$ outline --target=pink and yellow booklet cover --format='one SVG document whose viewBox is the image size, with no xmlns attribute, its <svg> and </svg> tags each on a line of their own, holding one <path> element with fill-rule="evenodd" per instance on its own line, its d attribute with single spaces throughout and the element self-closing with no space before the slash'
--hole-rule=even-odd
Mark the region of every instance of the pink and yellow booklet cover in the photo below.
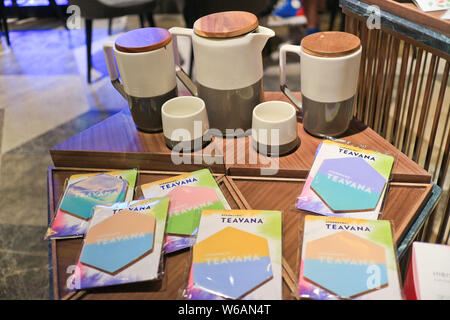
<svg viewBox="0 0 450 320">
<path fill-rule="evenodd" d="M 165 253 L 169 253 L 184 249 L 192 246 L 195 241 L 195 237 L 197 233 L 202 210 L 215 209 L 215 210 L 230 209 L 230 207 L 211 173 L 208 169 L 203 169 L 196 171 L 142 185 L 141 188 L 144 198 L 149 198 L 167 196 L 170 200 L 168 218 L 166 229 Z"/>
</svg>

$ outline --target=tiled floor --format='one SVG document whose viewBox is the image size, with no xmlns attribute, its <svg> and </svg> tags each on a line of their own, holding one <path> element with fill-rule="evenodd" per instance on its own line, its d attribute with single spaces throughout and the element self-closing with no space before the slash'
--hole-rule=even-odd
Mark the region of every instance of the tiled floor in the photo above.
<svg viewBox="0 0 450 320">
<path fill-rule="evenodd" d="M 103 41 L 112 41 L 119 33 L 138 27 L 137 17 L 114 19 L 114 34 L 109 38 L 106 29 L 107 21 L 94 21 L 93 62 L 95 69 L 93 73 L 94 83 L 86 84 L 84 30 L 66 30 L 55 20 L 42 20 L 10 25 L 11 48 L 7 48 L 3 37 L 0 46 L 0 226 L 0 299 L 46 299 L 50 298 L 48 267 L 48 242 L 43 240 L 47 225 L 47 192 L 46 169 L 53 164 L 47 150 L 127 106 L 126 102 L 112 87 L 108 78 L 102 50 Z M 266 90 L 279 90 L 277 58 L 267 55 L 264 62 L 266 66 L 264 84 Z M 168 27 L 183 24 L 181 16 L 155 16 L 157 26 Z M 292 63 L 288 69 L 288 80 L 294 89 L 298 88 L 298 63 Z M 190 44 L 186 41 L 179 45 L 186 66 L 189 62 Z M 280 39 L 273 42 L 275 51 Z"/>
<path fill-rule="evenodd" d="M 94 63 L 99 72 L 95 72 L 99 79 L 91 85 L 86 84 L 84 62 L 85 56 L 84 35 L 82 30 L 64 30 L 56 20 L 44 20 L 22 25 L 11 24 L 11 49 L 5 46 L 4 39 L 0 51 L 0 228 L 0 299 L 45 299 L 50 298 L 48 268 L 48 242 L 43 240 L 47 225 L 47 189 L 46 170 L 52 163 L 48 150 L 54 146 L 127 106 L 126 102 L 114 90 L 107 79 L 101 51 L 94 52 Z M 94 35 L 94 48 L 100 48 L 103 41 L 107 40 L 106 21 L 96 21 Z M 124 32 L 125 23 L 121 26 L 115 21 L 115 32 Z M 126 28 L 134 28 L 137 22 L 129 18 Z"/>
</svg>

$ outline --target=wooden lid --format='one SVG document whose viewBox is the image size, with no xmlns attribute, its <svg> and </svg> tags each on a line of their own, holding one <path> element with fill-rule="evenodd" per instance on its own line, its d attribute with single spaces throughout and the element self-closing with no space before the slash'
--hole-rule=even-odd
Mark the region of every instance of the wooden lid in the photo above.
<svg viewBox="0 0 450 320">
<path fill-rule="evenodd" d="M 132 53 L 147 52 L 155 50 L 163 47 L 168 44 L 171 40 L 171 35 L 168 30 L 161 28 L 152 27 L 148 28 L 142 28 L 130 31 L 118 37 L 115 42 L 115 47 L 118 51 Z"/>
<path fill-rule="evenodd" d="M 221 12 L 212 14 L 199 18 L 194 24 L 194 32 L 200 36 L 210 38 L 228 38 L 242 35 L 252 31 L 258 27 L 258 19 L 254 14 L 243 11 L 228 11 L 226 12 Z"/>
<path fill-rule="evenodd" d="M 311 55 L 323 57 L 338 57 L 348 55 L 356 51 L 360 48 L 360 39 L 356 36 L 350 33 L 334 31 L 329 31 L 325 32 L 320 32 L 309 35 L 302 39 L 301 44 L 303 51 Z"/>
</svg>

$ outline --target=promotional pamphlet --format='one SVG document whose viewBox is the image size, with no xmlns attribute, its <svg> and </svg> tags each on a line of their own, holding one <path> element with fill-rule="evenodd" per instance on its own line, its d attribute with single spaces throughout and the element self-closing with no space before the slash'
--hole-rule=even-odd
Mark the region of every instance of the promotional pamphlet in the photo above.
<svg viewBox="0 0 450 320">
<path fill-rule="evenodd" d="M 95 207 L 93 216 L 86 234 L 75 272 L 72 276 L 69 289 L 81 289 L 152 280 L 158 279 L 160 274 L 163 240 L 169 202 L 167 197 L 139 200 L 108 205 L 99 205 Z"/>
<path fill-rule="evenodd" d="M 321 300 L 355 299 L 380 300 L 393 300 L 402 299 L 398 271 L 397 261 L 395 253 L 390 222 L 386 220 L 380 220 L 374 221 L 348 218 L 330 217 L 324 217 L 308 215 L 305 220 L 299 279 L 299 289 L 298 293 L 300 297 Z"/>
<path fill-rule="evenodd" d="M 324 140 L 316 152 L 315 160 L 297 202 L 297 208 L 319 214 L 329 216 L 347 217 L 376 220 L 381 211 L 394 161 L 392 156 L 328 140 Z"/>
<path fill-rule="evenodd" d="M 197 240 L 192 250 L 192 261 L 186 293 L 186 298 L 190 300 L 254 299 L 264 299 L 277 300 L 282 298 L 282 215 L 281 211 L 256 210 L 206 210 L 202 212 Z"/>
<path fill-rule="evenodd" d="M 191 247 L 195 241 L 202 210 L 212 209 L 217 210 L 226 209 L 230 208 L 220 189 L 211 173 L 208 169 L 203 169 L 197 171 L 146 184 L 140 187 L 145 198 L 149 198 L 165 196 L 170 198 L 168 218 L 166 232 L 165 252 L 169 253 L 186 248 Z"/>
</svg>

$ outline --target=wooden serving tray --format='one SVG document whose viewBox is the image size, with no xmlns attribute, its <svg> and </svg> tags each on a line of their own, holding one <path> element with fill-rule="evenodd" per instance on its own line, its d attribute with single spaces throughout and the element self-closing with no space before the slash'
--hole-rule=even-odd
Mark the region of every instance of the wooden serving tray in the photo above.
<svg viewBox="0 0 450 320">
<path fill-rule="evenodd" d="M 265 172 L 278 177 L 299 178 L 306 178 L 314 161 L 316 149 L 323 140 L 312 136 L 305 132 L 301 123 L 298 123 L 298 131 L 300 139 L 300 146 L 291 153 L 277 158 L 264 156 L 258 153 L 251 147 L 250 137 L 241 138 L 243 141 L 236 143 L 232 140 L 226 139 L 221 139 L 223 143 L 216 139 L 216 144 L 222 143 L 226 146 L 223 152 L 228 175 L 237 176 L 256 176 L 267 175 Z M 395 159 L 392 171 L 392 180 L 396 182 L 405 182 L 428 183 L 432 180 L 428 172 L 421 168 L 415 163 L 368 127 L 366 127 L 357 121 L 352 121 L 351 126 L 346 136 L 341 138 L 353 145 L 358 146 L 388 154 L 394 157 Z M 227 151 L 234 148 L 232 156 L 228 156 Z M 270 167 L 275 167 L 276 174 L 271 174 Z M 234 158 L 234 162 L 229 160 Z M 257 159 L 256 161 L 249 159 Z"/>
<path fill-rule="evenodd" d="M 275 165 L 279 166 L 275 176 L 281 177 L 298 178 L 306 178 L 314 161 L 316 149 L 323 140 L 315 137 L 307 133 L 303 128 L 302 119 L 298 115 L 298 133 L 300 140 L 300 146 L 291 153 L 287 155 L 276 158 L 271 158 L 258 154 L 250 145 L 250 137 L 235 139 L 216 139 L 216 145 L 225 145 L 223 153 L 227 174 L 239 176 L 257 176 L 264 175 L 263 170 Z M 431 175 L 370 128 L 357 120 L 353 120 L 347 132 L 342 136 L 338 138 L 355 146 L 360 146 L 365 148 L 392 155 L 395 159 L 394 165 L 392 171 L 392 181 L 401 182 L 431 183 Z M 277 100 L 289 102 L 285 96 L 280 92 L 265 92 L 266 101 L 273 100 Z M 232 150 L 232 155 L 227 154 L 229 150 Z M 297 94 L 297 98 L 301 99 L 301 95 Z"/>
<path fill-rule="evenodd" d="M 295 209 L 294 205 L 304 183 L 305 179 L 225 176 L 221 174 L 214 175 L 224 195 L 232 209 L 252 209 L 283 210 L 283 299 L 294 299 L 297 286 L 298 272 L 303 234 L 303 223 L 306 212 Z M 71 293 L 66 290 L 66 282 L 71 273 L 71 266 L 75 265 L 82 245 L 82 239 L 69 239 L 65 240 L 51 240 L 52 255 L 53 289 L 55 299 L 178 299 L 187 282 L 187 275 L 190 264 L 190 252 L 186 251 L 174 254 L 168 255 L 165 262 L 165 274 L 161 281 L 131 284 L 101 288 Z M 391 183 L 382 217 L 393 222 L 395 241 L 399 243 L 420 209 L 429 197 L 432 184 Z M 50 168 L 48 172 L 49 216 L 49 222 L 56 212 L 59 200 L 63 193 L 65 181 L 73 174 L 107 171 L 106 169 L 58 168 Z M 179 174 L 182 172 L 139 171 L 137 186 Z"/>
<path fill-rule="evenodd" d="M 166 146 L 163 133 L 147 133 L 137 130 L 129 109 L 125 109 L 89 128 L 50 149 L 50 153 L 55 166 L 60 167 L 103 168 L 107 167 L 116 169 L 137 168 L 144 170 L 179 171 L 193 171 L 208 167 L 215 173 L 225 173 L 223 157 L 219 148 L 214 147 L 214 140 L 203 149 L 196 152 L 182 155 L 190 159 L 179 164 L 175 164 L 171 158 L 172 151 Z"/>
<path fill-rule="evenodd" d="M 229 175 L 246 176 L 260 176 L 263 169 L 276 162 L 278 167 L 275 177 L 306 178 L 314 160 L 315 152 L 322 139 L 316 138 L 306 133 L 301 122 L 301 117 L 298 117 L 298 131 L 301 142 L 300 146 L 291 154 L 277 158 L 268 158 L 257 153 L 249 144 L 249 137 L 230 139 L 215 138 L 209 145 L 202 150 L 186 156 L 191 159 L 190 163 L 174 164 L 171 158 L 171 150 L 166 147 L 162 133 L 149 134 L 138 131 L 133 122 L 130 111 L 126 109 L 69 139 L 50 150 L 54 165 L 58 167 L 70 167 L 123 169 L 136 167 L 142 170 L 193 171 L 209 166 L 214 173 L 225 173 Z M 358 146 L 364 146 L 370 149 L 393 155 L 395 159 L 393 170 L 393 181 L 400 182 L 430 183 L 431 179 L 430 174 L 376 133 L 355 119 L 346 134 L 339 138 Z M 286 97 L 280 92 L 265 92 L 265 101 L 278 100 L 287 101 Z"/>
</svg>

